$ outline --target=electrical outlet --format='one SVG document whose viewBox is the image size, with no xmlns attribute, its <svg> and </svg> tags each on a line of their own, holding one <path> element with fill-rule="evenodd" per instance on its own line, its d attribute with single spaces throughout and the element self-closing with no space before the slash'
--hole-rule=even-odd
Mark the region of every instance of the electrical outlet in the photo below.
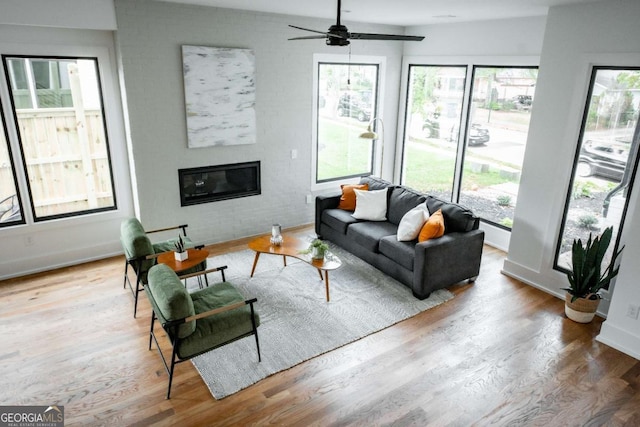
<svg viewBox="0 0 640 427">
<path fill-rule="evenodd" d="M 628 307 L 627 312 L 627 316 L 631 318 L 636 320 L 638 319 L 639 311 L 639 306 L 637 305 L 629 304 Z"/>
<path fill-rule="evenodd" d="M 312 195 L 311 194 L 307 194 L 309 195 L 306 195 L 306 202 L 307 204 L 311 204 L 313 201 Z"/>
</svg>

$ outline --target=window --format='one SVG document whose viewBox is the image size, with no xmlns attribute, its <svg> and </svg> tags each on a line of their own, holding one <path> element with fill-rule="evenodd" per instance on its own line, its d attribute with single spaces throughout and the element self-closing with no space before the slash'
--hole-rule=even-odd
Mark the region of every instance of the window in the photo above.
<svg viewBox="0 0 640 427">
<path fill-rule="evenodd" d="M 469 117 L 466 132 L 466 151 L 464 159 L 459 202 L 470 208 L 485 221 L 510 229 L 512 225 L 514 209 L 517 199 L 523 159 L 527 140 L 533 96 L 538 74 L 537 68 L 525 67 L 474 67 Z"/>
<path fill-rule="evenodd" d="M 574 239 L 588 240 L 589 234 L 598 235 L 608 226 L 613 226 L 614 233 L 612 240 L 617 243 L 608 247 L 611 255 L 618 247 L 618 238 L 625 214 L 637 163 L 639 139 L 638 113 L 640 109 L 640 68 L 594 67 L 592 74 L 588 99 L 582 123 L 581 133 L 574 162 L 572 179 L 567 193 L 564 217 L 558 239 L 554 269 L 567 272 L 571 267 L 571 247 Z"/>
<path fill-rule="evenodd" d="M 116 204 L 99 80 L 97 58 L 63 58 L 2 56 L 9 86 L 29 194 L 29 203 L 36 221 L 115 209 Z M 8 147 L 5 141 L 4 148 Z"/>
<path fill-rule="evenodd" d="M 466 67 L 454 66 L 433 66 L 411 65 L 409 69 L 409 75 L 402 170 L 403 184 L 444 199 L 451 200 L 452 196 L 457 147 L 457 130 L 461 123 Z"/>
<path fill-rule="evenodd" d="M 530 114 L 537 77 L 537 67 L 472 67 L 471 92 L 465 92 L 469 66 L 409 65 L 409 77 L 401 175 L 401 183 L 445 200 L 457 201 L 473 210 L 482 220 L 506 229 L 511 228 L 529 125 Z M 461 119 L 466 109 L 466 120 Z"/>
<path fill-rule="evenodd" d="M 369 122 L 377 116 L 376 110 L 378 94 L 379 64 L 328 62 L 317 62 L 317 134 L 316 157 L 316 183 L 372 174 L 374 170 L 375 158 L 374 159 L 375 147 L 374 141 L 358 137 L 367 129 Z"/>
</svg>

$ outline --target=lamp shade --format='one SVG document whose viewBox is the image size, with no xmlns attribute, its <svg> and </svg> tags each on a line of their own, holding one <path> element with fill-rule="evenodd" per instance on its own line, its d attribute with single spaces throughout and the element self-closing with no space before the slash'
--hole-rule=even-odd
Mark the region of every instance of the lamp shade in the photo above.
<svg viewBox="0 0 640 427">
<path fill-rule="evenodd" d="M 369 139 L 378 139 L 378 134 L 373 131 L 371 128 L 374 119 L 369 122 L 369 126 L 367 126 L 367 131 L 360 134 L 360 138 Z"/>
<path fill-rule="evenodd" d="M 372 130 L 371 125 L 369 125 L 366 132 L 364 132 L 358 137 L 365 139 L 369 139 L 373 140 L 378 139 L 378 134 Z"/>
</svg>

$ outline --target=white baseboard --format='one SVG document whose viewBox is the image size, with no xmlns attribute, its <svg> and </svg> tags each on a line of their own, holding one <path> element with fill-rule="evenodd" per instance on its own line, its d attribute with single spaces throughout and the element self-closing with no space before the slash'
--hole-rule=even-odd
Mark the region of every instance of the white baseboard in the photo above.
<svg viewBox="0 0 640 427">
<path fill-rule="evenodd" d="M 613 325 L 611 325 L 609 321 L 605 321 L 602 325 L 601 332 L 596 338 L 596 340 L 628 355 L 636 359 L 640 360 L 640 336 L 632 334 Z"/>
</svg>

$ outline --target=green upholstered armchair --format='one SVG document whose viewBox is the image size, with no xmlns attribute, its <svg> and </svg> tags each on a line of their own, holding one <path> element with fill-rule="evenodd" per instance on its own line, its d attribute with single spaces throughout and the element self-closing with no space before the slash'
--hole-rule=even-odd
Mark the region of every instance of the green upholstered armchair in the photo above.
<svg viewBox="0 0 640 427">
<path fill-rule="evenodd" d="M 123 248 L 125 256 L 124 287 L 128 284 L 134 298 L 134 318 L 136 317 L 138 298 L 138 294 L 143 289 L 143 285 L 147 283 L 147 275 L 150 268 L 157 263 L 156 259 L 158 255 L 164 252 L 176 250 L 174 244 L 179 239 L 175 238 L 154 243 L 149 239 L 148 234 L 171 231 L 172 230 L 181 230 L 187 248 L 200 248 L 203 246 L 195 246 L 191 240 L 187 237 L 186 232 L 187 225 L 182 225 L 160 229 L 145 231 L 140 221 L 136 218 L 129 218 L 122 221 L 120 238 Z M 181 273 L 182 274 L 188 274 L 206 270 L 206 260 L 194 267 Z M 136 276 L 136 282 L 134 287 L 129 279 L 128 272 L 128 266 L 131 266 Z"/>
<path fill-rule="evenodd" d="M 223 282 L 189 293 L 173 270 L 161 263 L 150 269 L 148 273 L 148 284 L 144 285 L 145 291 L 153 309 L 150 329 L 149 350 L 154 340 L 169 378 L 167 397 L 169 400 L 175 365 L 216 348 L 254 334 L 259 362 L 261 360 L 257 329 L 261 320 L 253 308 L 258 299 L 246 299 L 234 286 L 227 282 Z M 154 322 L 157 317 L 172 344 L 172 353 L 169 365 L 161 349 L 154 331 Z M 220 270 L 211 269 L 197 274 L 205 274 Z"/>
</svg>

